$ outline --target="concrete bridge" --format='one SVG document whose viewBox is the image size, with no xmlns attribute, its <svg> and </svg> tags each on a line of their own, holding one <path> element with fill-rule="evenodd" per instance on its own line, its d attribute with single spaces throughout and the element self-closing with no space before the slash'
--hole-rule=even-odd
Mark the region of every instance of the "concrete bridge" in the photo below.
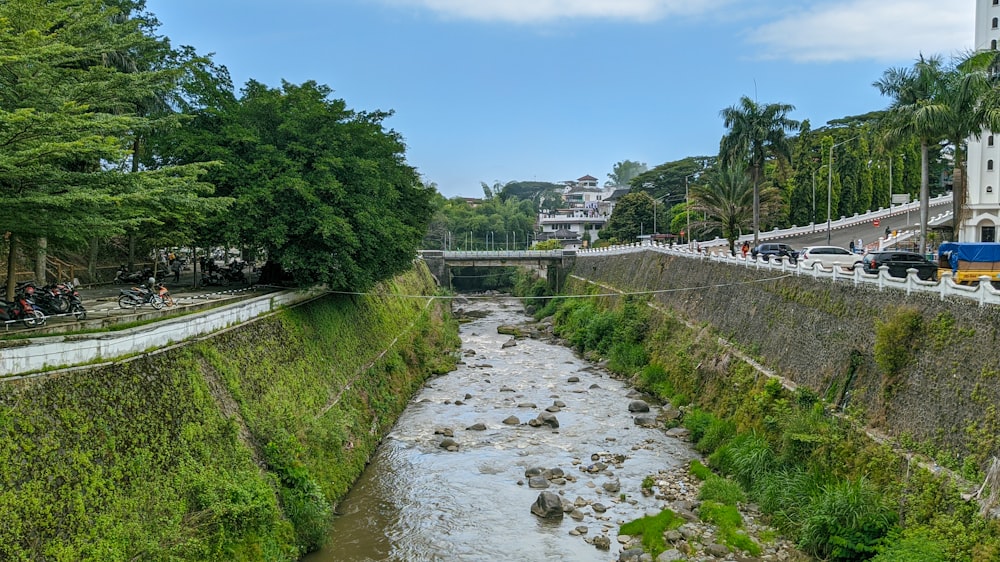
<svg viewBox="0 0 1000 562">
<path fill-rule="evenodd" d="M 511 251 L 457 251 L 421 250 L 419 254 L 441 286 L 451 288 L 451 267 L 522 267 L 546 271 L 547 280 L 556 288 L 560 287 L 568 272 L 574 266 L 577 250 L 533 250 Z"/>
</svg>

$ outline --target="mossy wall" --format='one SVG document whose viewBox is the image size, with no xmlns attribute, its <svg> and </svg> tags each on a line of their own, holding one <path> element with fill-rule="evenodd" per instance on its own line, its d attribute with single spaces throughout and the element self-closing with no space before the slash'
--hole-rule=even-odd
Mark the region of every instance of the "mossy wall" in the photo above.
<svg viewBox="0 0 1000 562">
<path fill-rule="evenodd" d="M 0 560 L 292 560 L 324 540 L 334 503 L 345 494 L 410 397 L 428 375 L 450 369 L 454 360 L 449 352 L 458 345 L 457 329 L 443 301 L 407 296 L 433 293 L 433 280 L 422 266 L 378 288 L 379 296 L 331 295 L 202 340 L 114 365 L 66 371 L 33 378 L 0 381 Z"/>
<path fill-rule="evenodd" d="M 810 388 L 824 398 L 860 416 L 869 426 L 933 453 L 975 457 L 981 467 L 986 458 L 1000 453 L 1000 416 L 996 410 L 1000 400 L 1000 310 L 962 300 L 944 301 L 932 297 L 826 280 L 650 252 L 613 256 L 578 256 L 574 275 L 623 291 L 656 291 L 654 299 L 687 320 L 720 334 L 783 377 Z"/>
</svg>

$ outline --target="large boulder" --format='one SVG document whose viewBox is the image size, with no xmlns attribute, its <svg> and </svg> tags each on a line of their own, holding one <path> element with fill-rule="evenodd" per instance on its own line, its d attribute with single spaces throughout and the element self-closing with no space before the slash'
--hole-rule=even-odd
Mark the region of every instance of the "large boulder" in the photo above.
<svg viewBox="0 0 1000 562">
<path fill-rule="evenodd" d="M 640 413 L 649 412 L 650 410 L 649 404 L 642 400 L 634 400 L 629 403 L 628 408 L 629 412 L 636 413 Z"/>
<path fill-rule="evenodd" d="M 559 424 L 558 420 L 555 415 L 550 412 L 542 412 L 537 416 L 537 420 L 543 425 L 547 425 L 554 429 L 559 428 Z"/>
<path fill-rule="evenodd" d="M 564 513 L 561 500 L 559 496 L 552 492 L 545 491 L 540 493 L 537 499 L 531 507 L 531 513 L 542 518 L 562 518 Z"/>
</svg>

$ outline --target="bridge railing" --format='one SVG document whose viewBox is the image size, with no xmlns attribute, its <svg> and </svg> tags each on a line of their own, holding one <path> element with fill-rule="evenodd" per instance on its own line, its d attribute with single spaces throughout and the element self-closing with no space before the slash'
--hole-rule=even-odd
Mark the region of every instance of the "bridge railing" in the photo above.
<svg viewBox="0 0 1000 562">
<path fill-rule="evenodd" d="M 498 251 L 444 251 L 443 256 L 445 260 L 452 259 L 536 259 L 541 258 L 558 259 L 564 257 L 564 250 L 513 250 L 509 251 L 502 250 Z"/>
<path fill-rule="evenodd" d="M 621 255 L 643 252 L 654 252 L 694 259 L 714 261 L 734 266 L 788 273 L 799 276 L 806 276 L 838 282 L 873 285 L 881 290 L 886 289 L 904 291 L 908 294 L 921 293 L 936 295 L 942 300 L 949 298 L 960 298 L 978 302 L 980 306 L 991 305 L 1000 306 L 1000 291 L 993 287 L 989 277 L 983 276 L 977 286 L 960 285 L 954 282 L 950 272 L 945 272 L 938 281 L 926 281 L 918 278 L 915 270 L 910 270 L 906 278 L 891 277 L 884 265 L 877 274 L 867 274 L 860 268 L 850 270 L 837 266 L 828 269 L 819 264 L 807 267 L 799 263 L 791 263 L 787 258 L 779 261 L 768 261 L 762 258 L 755 259 L 751 257 L 744 258 L 740 255 L 733 256 L 727 251 L 718 251 L 704 248 L 700 251 L 691 250 L 684 246 L 671 246 L 645 241 L 640 243 L 577 251 L 578 257 Z"/>
</svg>

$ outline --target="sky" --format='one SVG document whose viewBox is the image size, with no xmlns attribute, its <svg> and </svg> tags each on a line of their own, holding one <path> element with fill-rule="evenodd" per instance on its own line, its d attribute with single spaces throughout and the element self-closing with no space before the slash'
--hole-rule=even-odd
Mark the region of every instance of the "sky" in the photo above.
<svg viewBox="0 0 1000 562">
<path fill-rule="evenodd" d="M 887 68 L 910 66 L 922 54 L 951 58 L 973 50 L 976 0 L 149 0 L 146 7 L 161 21 L 159 32 L 176 45 L 189 45 L 227 67 L 238 89 L 251 79 L 272 87 L 311 80 L 324 84 L 356 111 L 394 111 L 384 124 L 404 137 L 407 162 L 447 197 L 482 197 L 482 186 L 513 181 L 563 182 L 590 175 L 605 183 L 617 162 L 629 160 L 653 166 L 691 156 L 716 154 L 725 129 L 719 112 L 747 95 L 761 103 L 786 103 L 796 107 L 789 117 L 809 121 L 814 129 L 831 120 L 885 108 L 889 102 L 873 85 Z"/>
</svg>

